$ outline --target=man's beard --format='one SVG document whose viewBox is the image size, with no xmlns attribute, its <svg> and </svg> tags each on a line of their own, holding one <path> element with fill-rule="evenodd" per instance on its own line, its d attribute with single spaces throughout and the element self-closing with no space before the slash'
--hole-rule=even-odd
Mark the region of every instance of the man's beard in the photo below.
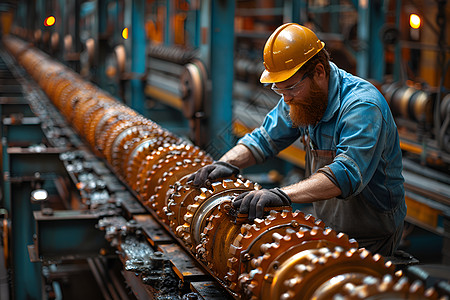
<svg viewBox="0 0 450 300">
<path fill-rule="evenodd" d="M 289 115 L 292 121 L 294 127 L 313 125 L 317 124 L 323 116 L 326 110 L 328 102 L 327 95 L 324 91 L 322 91 L 316 82 L 312 79 L 308 99 L 308 103 L 296 104 L 295 101 L 290 105 L 290 111 Z"/>
</svg>

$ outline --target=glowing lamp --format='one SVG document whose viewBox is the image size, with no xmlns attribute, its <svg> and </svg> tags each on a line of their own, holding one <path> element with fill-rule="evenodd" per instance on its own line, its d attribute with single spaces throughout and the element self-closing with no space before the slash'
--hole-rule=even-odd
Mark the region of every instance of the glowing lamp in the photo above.
<svg viewBox="0 0 450 300">
<path fill-rule="evenodd" d="M 44 25 L 48 27 L 53 26 L 55 24 L 56 20 L 54 16 L 51 16 L 47 17 L 44 21 Z"/>
<path fill-rule="evenodd" d="M 125 40 L 128 39 L 128 28 L 124 28 L 122 32 L 122 36 Z"/>
<path fill-rule="evenodd" d="M 414 29 L 418 29 L 421 25 L 421 18 L 416 14 L 411 14 L 410 17 L 410 26 Z"/>
<path fill-rule="evenodd" d="M 48 192 L 44 189 L 36 189 L 31 192 L 31 197 L 32 201 L 37 202 L 39 202 L 47 200 L 48 196 Z"/>
</svg>

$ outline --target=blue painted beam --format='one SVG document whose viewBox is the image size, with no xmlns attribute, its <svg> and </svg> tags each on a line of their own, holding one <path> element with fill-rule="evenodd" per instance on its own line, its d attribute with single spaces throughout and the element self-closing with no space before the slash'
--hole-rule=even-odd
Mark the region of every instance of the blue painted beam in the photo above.
<svg viewBox="0 0 450 300">
<path fill-rule="evenodd" d="M 381 3 L 373 1 L 359 1 L 358 12 L 358 26 L 357 35 L 359 42 L 359 49 L 356 55 L 357 61 L 357 75 L 363 78 L 368 78 L 375 79 L 379 81 L 383 80 L 385 70 L 384 53 L 383 45 L 379 35 L 381 27 L 385 24 L 385 12 Z"/>
<path fill-rule="evenodd" d="M 41 263 L 31 263 L 28 251 L 28 246 L 33 244 L 33 235 L 35 231 L 34 221 L 32 211 L 38 208 L 31 204 L 30 200 L 31 188 L 30 184 L 25 182 L 21 183 L 14 183 L 8 182 L 11 186 L 11 227 L 12 235 L 11 248 L 12 262 L 14 267 L 13 286 L 13 299 L 21 300 L 36 299 L 41 299 L 42 291 L 42 284 Z"/>
<path fill-rule="evenodd" d="M 304 4 L 299 3 L 304 1 L 290 0 L 285 0 L 283 4 L 283 21 L 284 23 L 291 22 L 300 23 L 300 6 Z"/>
<path fill-rule="evenodd" d="M 30 198 L 31 196 L 32 186 L 30 178 L 38 171 L 43 174 L 42 178 L 55 178 L 59 174 L 64 174 L 65 170 L 59 158 L 61 152 L 55 151 L 49 151 L 38 153 L 21 149 L 8 148 L 3 157 L 7 162 L 4 166 L 9 175 L 5 183 L 7 187 L 9 198 L 5 200 L 10 203 L 10 214 L 12 234 L 11 237 L 11 247 L 12 263 L 14 267 L 13 282 L 13 299 L 21 300 L 36 299 L 42 299 L 42 284 L 41 263 L 37 262 L 31 262 L 27 246 L 35 244 L 33 237 L 36 231 L 33 215 L 33 211 L 39 210 L 40 206 L 36 204 L 32 204 Z M 3 146 L 8 145 L 5 137 Z M 52 184 L 52 179 L 46 182 Z"/>
<path fill-rule="evenodd" d="M 395 81 L 399 81 L 403 80 L 401 73 L 401 69 L 402 57 L 400 43 L 397 43 L 395 47 L 395 60 L 393 74 L 393 80 Z M 396 11 L 395 9 L 396 15 L 395 20 L 397 29 L 401 29 L 400 28 L 401 9 L 402 1 L 396 1 Z"/>
<path fill-rule="evenodd" d="M 173 22 L 173 18 L 174 14 L 173 12 L 174 8 L 173 7 L 173 2 L 175 1 L 167 0 L 166 3 L 166 16 L 165 25 L 164 40 L 164 44 L 168 46 L 172 46 L 174 43 L 174 38 L 173 27 L 174 29 Z"/>
<path fill-rule="evenodd" d="M 376 1 L 371 1 L 370 14 L 370 27 L 369 36 L 370 34 L 369 43 L 369 77 L 378 81 L 382 83 L 385 71 L 385 64 L 384 47 L 380 37 L 380 29 L 384 26 L 385 22 L 385 12 L 383 7 L 380 2 Z"/>
<path fill-rule="evenodd" d="M 209 135 L 210 144 L 207 150 L 217 159 L 234 145 L 232 131 L 232 95 L 234 72 L 234 28 L 235 0 L 213 0 L 211 4 L 211 26 L 210 33 L 211 49 L 210 66 L 212 86 L 211 101 L 209 113 L 210 131 Z"/>
<path fill-rule="evenodd" d="M 131 6 L 131 27 L 129 27 L 129 43 L 131 43 L 131 52 L 128 58 L 131 59 L 131 69 L 130 71 L 133 76 L 129 83 L 130 84 L 131 100 L 131 108 L 144 115 L 145 105 L 144 82 L 139 78 L 145 74 L 146 62 L 146 46 L 145 23 L 145 0 L 133 0 Z"/>
<path fill-rule="evenodd" d="M 359 1 L 358 10 L 358 17 L 357 36 L 359 43 L 359 48 L 356 55 L 357 63 L 357 75 L 363 78 L 368 78 L 369 72 L 369 48 L 370 20 L 369 5 L 369 1 Z"/>
</svg>

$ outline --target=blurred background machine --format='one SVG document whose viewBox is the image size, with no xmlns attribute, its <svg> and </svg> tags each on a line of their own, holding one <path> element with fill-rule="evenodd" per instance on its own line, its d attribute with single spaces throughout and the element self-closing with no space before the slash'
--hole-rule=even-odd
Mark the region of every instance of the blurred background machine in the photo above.
<svg viewBox="0 0 450 300">
<path fill-rule="evenodd" d="M 2 243 L 0 270 L 0 299 L 202 299 L 247 298 L 384 299 L 431 299 L 448 298 L 450 253 L 450 25 L 450 5 L 445 1 L 189 1 L 142 1 L 113 0 L 29 1 L 1 1 L 0 100 L 2 147 L 2 183 L 0 208 Z M 262 48 L 268 36 L 279 24 L 292 21 L 310 26 L 326 44 L 335 64 L 374 83 L 387 99 L 400 132 L 408 213 L 401 249 L 408 253 L 387 259 L 357 248 L 357 243 L 308 214 L 311 206 L 305 205 L 268 212 L 264 220 L 252 225 L 230 210 L 229 198 L 246 190 L 290 184 L 304 177 L 304 150 L 300 143 L 287 148 L 275 159 L 244 171 L 243 177 L 225 179 L 202 191 L 186 187 L 186 175 L 222 156 L 245 133 L 260 125 L 265 114 L 278 102 L 278 96 L 258 82 L 262 67 Z"/>
</svg>

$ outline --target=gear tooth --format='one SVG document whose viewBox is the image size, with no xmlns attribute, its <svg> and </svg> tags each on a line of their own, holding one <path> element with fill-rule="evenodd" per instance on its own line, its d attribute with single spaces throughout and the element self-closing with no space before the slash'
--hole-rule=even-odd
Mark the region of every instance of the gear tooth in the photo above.
<svg viewBox="0 0 450 300">
<path fill-rule="evenodd" d="M 432 287 L 428 288 L 424 293 L 425 297 L 432 299 L 438 299 L 439 296 L 436 290 Z"/>
<path fill-rule="evenodd" d="M 316 221 L 315 217 L 311 214 L 309 214 L 305 216 L 305 219 L 310 222 L 313 223 L 317 222 Z"/>
<path fill-rule="evenodd" d="M 392 261 L 387 261 L 385 264 L 386 267 L 388 268 L 392 268 L 393 266 L 393 265 Z"/>
<path fill-rule="evenodd" d="M 284 236 L 276 232 L 272 234 L 272 237 L 275 242 L 279 243 L 281 239 L 282 240 L 284 237 Z"/>
<path fill-rule="evenodd" d="M 354 249 L 356 248 L 353 248 L 349 249 L 349 250 L 345 252 L 345 255 L 348 257 L 352 257 L 354 254 L 363 250 L 365 250 L 364 248 Z"/>
<path fill-rule="evenodd" d="M 186 222 L 190 224 L 192 220 L 193 216 L 191 213 L 187 212 L 184 216 L 183 218 Z"/>
<path fill-rule="evenodd" d="M 238 261 L 238 259 L 234 257 L 232 257 L 227 260 L 227 264 L 230 269 L 229 272 L 233 272 L 234 275 L 235 271 L 233 268 Z"/>
<path fill-rule="evenodd" d="M 394 278 L 389 274 L 385 274 L 387 275 L 384 275 L 381 283 L 379 286 L 379 290 L 380 292 L 384 292 L 389 290 L 393 287 L 395 283 Z"/>
<path fill-rule="evenodd" d="M 348 238 L 349 243 L 352 244 L 353 249 L 354 248 L 358 248 L 358 246 L 359 246 L 357 241 L 355 239 L 351 238 L 351 240 L 346 234 L 346 238 Z"/>
<path fill-rule="evenodd" d="M 310 228 L 302 227 L 299 229 L 299 233 L 300 232 L 304 234 L 309 234 L 310 232 Z"/>
<path fill-rule="evenodd" d="M 298 232 L 296 231 L 295 230 L 291 228 L 287 228 L 285 234 L 290 236 L 294 235 Z"/>
<path fill-rule="evenodd" d="M 375 262 L 376 260 L 376 262 L 381 260 L 382 261 L 383 259 L 381 255 L 377 253 L 378 254 L 374 254 L 372 258 Z"/>
<path fill-rule="evenodd" d="M 349 242 L 347 243 L 352 244 L 352 247 L 357 247 L 357 245 L 356 240 L 352 239 L 353 240 L 350 240 L 348 235 L 341 232 L 337 234 L 336 237 L 341 240 L 344 241 Z"/>
<path fill-rule="evenodd" d="M 303 264 L 297 264 L 295 267 L 296 272 L 297 272 L 301 277 L 303 273 L 307 272 L 307 266 Z"/>
<path fill-rule="evenodd" d="M 294 210 L 296 211 L 292 212 L 292 215 L 296 218 L 300 218 L 305 219 L 305 215 L 302 211 L 298 210 Z"/>
<path fill-rule="evenodd" d="M 402 277 L 394 286 L 394 291 L 401 292 L 408 292 L 409 288 L 408 279 L 406 277 Z"/>
<path fill-rule="evenodd" d="M 332 230 L 330 231 L 326 231 L 325 236 L 327 236 L 327 238 L 332 239 L 339 239 L 347 243 L 348 243 L 348 237 L 346 240 L 345 236 L 343 236 L 340 238 L 338 237 L 338 233 L 336 231 Z"/>
<path fill-rule="evenodd" d="M 322 228 L 322 230 L 324 234 L 325 235 L 329 235 L 333 233 L 333 232 L 336 233 L 333 229 L 329 228 L 326 228 L 324 231 Z M 313 227 L 319 229 L 321 228 L 318 227 Z M 337 237 L 337 234 L 334 235 Z"/>
<path fill-rule="evenodd" d="M 274 210 L 270 210 L 269 215 L 265 218 L 268 219 L 275 219 L 278 213 L 278 212 Z"/>
<path fill-rule="evenodd" d="M 182 227 L 181 225 L 177 227 L 175 231 L 175 233 L 178 237 L 182 237 L 183 231 L 183 225 Z"/>
<path fill-rule="evenodd" d="M 225 189 L 231 189 L 236 187 L 234 181 L 224 180 L 222 182 L 222 187 Z"/>
<path fill-rule="evenodd" d="M 237 235 L 233 242 L 230 246 L 236 249 L 240 248 L 241 246 L 241 242 L 244 237 L 241 233 Z M 230 253 L 231 255 L 231 250 Z"/>
<path fill-rule="evenodd" d="M 294 294 L 293 296 L 291 292 L 287 292 L 283 293 L 280 297 L 280 300 L 287 300 L 294 299 Z"/>
<path fill-rule="evenodd" d="M 257 227 L 259 228 L 261 225 L 262 224 L 266 222 L 266 219 L 257 218 L 254 220 L 254 224 L 256 228 Z"/>
<path fill-rule="evenodd" d="M 282 218 L 288 218 L 286 217 L 291 216 L 293 215 L 289 212 L 291 211 L 285 210 L 283 210 L 280 215 L 281 215 Z"/>
<path fill-rule="evenodd" d="M 318 235 L 321 231 L 318 227 L 313 227 L 309 232 L 312 237 L 313 235 L 313 237 Z"/>
<path fill-rule="evenodd" d="M 415 293 L 425 294 L 424 293 L 424 287 L 422 282 L 418 280 L 415 280 L 410 287 L 409 292 L 414 294 Z"/>
<path fill-rule="evenodd" d="M 248 232 L 250 230 L 251 226 L 250 224 L 243 224 L 241 227 L 241 234 L 245 236 Z"/>
<path fill-rule="evenodd" d="M 254 183 L 249 180 L 247 180 L 244 182 L 244 186 L 248 188 L 255 189 L 255 187 Z"/>
<path fill-rule="evenodd" d="M 259 258 L 253 258 L 251 261 L 251 266 L 253 269 L 258 268 L 261 266 L 261 263 L 263 259 L 267 259 L 268 256 L 270 256 L 270 254 L 265 254 L 262 256 L 257 257 Z"/>
<path fill-rule="evenodd" d="M 271 246 L 271 244 L 269 243 L 265 243 L 261 245 L 260 248 L 260 249 L 262 253 L 266 253 Z"/>
<path fill-rule="evenodd" d="M 284 285 L 289 288 L 291 289 L 300 282 L 301 279 L 297 276 L 294 277 L 289 279 L 287 279 L 284 283 Z"/>
<path fill-rule="evenodd" d="M 192 239 L 190 234 L 186 234 L 183 236 L 183 241 L 184 239 L 185 243 L 190 245 L 191 243 L 192 245 Z"/>
<path fill-rule="evenodd" d="M 269 215 L 265 217 L 264 222 L 266 225 L 270 225 L 272 221 L 276 219 L 280 216 L 282 216 L 278 213 L 280 212 L 274 211 L 276 210 L 271 210 L 269 213 Z"/>
<path fill-rule="evenodd" d="M 241 234 L 238 234 L 232 244 L 233 246 L 240 247 L 242 239 L 244 238 L 244 234 L 240 233 Z M 246 232 L 245 235 L 247 234 Z"/>
<path fill-rule="evenodd" d="M 341 290 L 342 294 L 347 295 L 351 295 L 353 293 L 355 286 L 353 283 L 349 282 L 345 284 L 344 285 Z"/>
<path fill-rule="evenodd" d="M 191 204 L 186 207 L 186 208 L 189 212 L 194 213 L 198 207 L 199 206 L 197 202 L 192 204 Z"/>
<path fill-rule="evenodd" d="M 367 299 L 370 294 L 370 287 L 366 285 L 364 286 L 362 286 L 358 293 L 358 296 L 362 299 Z"/>
<path fill-rule="evenodd" d="M 290 242 L 292 239 L 291 235 L 287 235 L 289 234 L 283 236 L 283 242 Z"/>
<path fill-rule="evenodd" d="M 318 219 L 314 222 L 316 226 L 323 228 L 325 228 L 325 223 L 320 219 Z"/>
<path fill-rule="evenodd" d="M 229 255 L 235 255 L 238 249 L 239 249 L 241 248 L 232 244 L 231 246 L 230 244 L 229 251 Z"/>
</svg>

